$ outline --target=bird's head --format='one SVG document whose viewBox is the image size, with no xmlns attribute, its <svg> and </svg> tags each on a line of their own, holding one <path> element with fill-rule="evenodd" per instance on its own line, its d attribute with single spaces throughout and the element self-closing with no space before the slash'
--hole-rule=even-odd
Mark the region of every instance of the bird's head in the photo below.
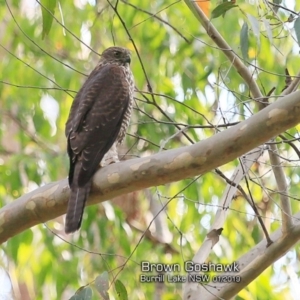
<svg viewBox="0 0 300 300">
<path fill-rule="evenodd" d="M 101 60 L 106 62 L 113 63 L 121 64 L 123 65 L 130 64 L 131 60 L 131 54 L 129 50 L 125 48 L 119 47 L 111 47 L 109 48 L 108 48 L 103 52 L 101 56 Z"/>
</svg>

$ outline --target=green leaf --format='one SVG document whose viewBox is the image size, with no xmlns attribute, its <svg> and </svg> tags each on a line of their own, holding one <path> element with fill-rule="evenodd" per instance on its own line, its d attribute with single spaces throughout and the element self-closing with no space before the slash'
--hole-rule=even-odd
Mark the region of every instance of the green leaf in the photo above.
<svg viewBox="0 0 300 300">
<path fill-rule="evenodd" d="M 271 44 L 273 41 L 272 31 L 269 20 L 264 18 L 262 19 L 264 24 L 267 35 L 270 42 Z"/>
<path fill-rule="evenodd" d="M 125 287 L 121 281 L 120 280 L 116 280 L 115 285 L 116 290 L 120 300 L 128 300 L 128 296 L 127 291 Z"/>
<path fill-rule="evenodd" d="M 248 60 L 249 41 L 248 36 L 248 26 L 247 22 L 244 22 L 244 23 L 241 30 L 240 35 L 240 44 L 242 55 L 244 59 L 244 60 Z"/>
<path fill-rule="evenodd" d="M 42 38 L 43 40 L 45 36 L 49 34 L 52 25 L 53 19 L 53 17 L 56 5 L 56 0 L 40 0 L 42 13 L 43 23 L 43 27 Z"/>
<path fill-rule="evenodd" d="M 109 300 L 109 296 L 107 290 L 108 292 L 109 286 L 109 278 L 108 273 L 109 272 L 105 271 L 95 279 L 95 286 L 97 290 L 100 294 L 103 300 Z"/>
<path fill-rule="evenodd" d="M 294 24 L 294 28 L 298 42 L 298 43 L 300 47 L 300 17 L 298 17 L 295 22 Z"/>
<path fill-rule="evenodd" d="M 89 287 L 81 287 L 76 293 L 76 294 L 71 297 L 70 300 L 91 300 L 92 298 L 92 289 Z"/>
<path fill-rule="evenodd" d="M 248 20 L 250 21 L 251 26 L 253 33 L 256 38 L 258 45 L 260 44 L 260 26 L 258 21 L 257 18 L 256 18 L 252 15 L 247 13 Z"/>
<path fill-rule="evenodd" d="M 225 13 L 229 10 L 233 8 L 239 6 L 232 2 L 226 2 L 219 5 L 214 9 L 212 10 L 211 15 L 211 19 L 217 18 L 222 15 L 224 16 Z"/>
<path fill-rule="evenodd" d="M 271 20 L 276 20 L 277 22 L 278 18 L 273 15 L 269 14 L 267 16 L 266 14 L 266 19 Z"/>
</svg>

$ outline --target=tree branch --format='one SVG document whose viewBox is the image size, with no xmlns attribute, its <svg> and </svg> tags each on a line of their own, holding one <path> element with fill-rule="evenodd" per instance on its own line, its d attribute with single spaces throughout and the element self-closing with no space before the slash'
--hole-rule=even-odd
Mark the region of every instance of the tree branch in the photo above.
<svg viewBox="0 0 300 300">
<path fill-rule="evenodd" d="M 275 178 L 276 178 L 277 185 L 281 202 L 282 218 L 282 230 L 283 234 L 284 234 L 288 233 L 286 232 L 291 229 L 293 225 L 292 218 L 292 214 L 291 207 L 288 196 L 288 188 L 286 180 L 285 174 L 282 167 L 282 163 L 277 153 L 278 150 L 276 145 L 272 144 L 271 146 L 270 144 L 269 155 L 270 159 Z"/>
<path fill-rule="evenodd" d="M 300 91 L 297 91 L 268 106 L 250 118 L 205 140 L 199 142 L 193 145 L 161 152 L 152 156 L 130 160 L 110 165 L 101 169 L 95 174 L 92 192 L 87 205 L 98 203 L 129 192 L 180 180 L 202 174 L 231 161 L 300 122 Z M 5 242 L 11 237 L 37 224 L 47 221 L 65 213 L 69 194 L 67 179 L 51 183 L 23 196 L 2 208 L 0 212 L 0 243 Z"/>
<path fill-rule="evenodd" d="M 243 162 L 237 166 L 231 178 L 232 185 L 228 184 L 226 188 L 220 201 L 219 207 L 216 213 L 215 218 L 209 232 L 206 237 L 201 246 L 193 258 L 193 262 L 197 264 L 203 264 L 207 260 L 208 256 L 215 244 L 219 241 L 219 237 L 216 233 L 222 228 L 225 223 L 228 213 L 228 209 L 237 190 L 240 182 L 247 174 L 252 166 L 258 159 L 262 155 L 263 151 L 263 147 L 259 147 L 246 154 L 247 160 L 242 158 Z M 184 286 L 184 299 L 190 299 L 189 296 L 192 296 L 196 288 L 198 294 L 198 292 L 202 293 L 202 289 L 206 290 L 206 286 L 198 285 L 191 281 L 187 280 Z M 213 230 L 215 233 L 211 238 L 210 236 Z M 192 271 L 191 274 L 196 272 Z"/>
<path fill-rule="evenodd" d="M 244 64 L 238 56 L 230 47 L 210 21 L 198 6 L 196 2 L 188 0 L 184 0 L 193 13 L 203 26 L 215 44 L 219 46 L 221 51 L 226 55 L 241 76 L 247 84 L 251 93 L 257 102 L 258 107 L 261 111 L 264 105 L 261 101 L 263 96 L 259 88 L 252 75 Z M 278 188 L 279 191 L 287 191 L 287 185 L 286 181 L 279 157 L 273 154 L 278 151 L 276 145 L 271 145 L 272 151 L 269 150 L 269 154 L 272 165 L 273 170 Z M 283 229 L 285 233 L 290 227 L 292 223 L 291 217 L 291 206 L 287 194 L 280 194 L 281 205 L 282 209 Z M 295 78 L 291 84 L 287 89 L 288 91 L 283 92 L 283 95 L 292 92 L 299 84 L 299 79 Z M 273 162 L 276 162 L 274 167 Z"/>
<path fill-rule="evenodd" d="M 286 89 L 280 94 L 283 96 L 284 96 L 296 90 L 298 87 L 300 83 L 300 72 L 298 72 L 297 76 L 296 76 Z"/>
<path fill-rule="evenodd" d="M 282 227 L 270 235 L 273 242 L 268 248 L 267 243 L 265 239 L 258 244 L 243 256 L 236 262 L 239 267 L 239 273 L 231 273 L 229 272 L 225 274 L 227 278 L 240 276 L 241 282 L 221 283 L 215 283 L 212 285 L 205 285 L 205 289 L 201 288 L 201 285 L 194 285 L 193 295 L 191 293 L 189 300 L 202 299 L 209 300 L 226 299 L 230 299 L 236 295 L 240 291 L 244 288 L 256 278 L 265 270 L 277 260 L 290 250 L 290 248 L 298 242 L 300 238 L 300 213 L 298 213 L 292 217 L 296 220 L 292 228 L 287 235 L 282 235 Z"/>
<path fill-rule="evenodd" d="M 184 0 L 187 5 L 206 30 L 208 35 L 220 49 L 228 58 L 240 75 L 245 81 L 248 86 L 250 91 L 252 95 L 258 103 L 259 108 L 262 108 L 262 103 L 258 102 L 264 99 L 263 98 L 259 88 L 251 73 L 250 73 L 248 69 L 242 61 L 233 50 L 202 11 L 198 6 L 196 2 L 191 0 Z"/>
</svg>

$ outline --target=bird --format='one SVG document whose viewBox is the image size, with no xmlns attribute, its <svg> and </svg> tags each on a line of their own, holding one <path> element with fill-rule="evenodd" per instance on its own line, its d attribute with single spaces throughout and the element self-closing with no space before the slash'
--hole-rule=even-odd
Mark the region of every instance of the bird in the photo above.
<svg viewBox="0 0 300 300">
<path fill-rule="evenodd" d="M 68 234 L 77 231 L 81 225 L 85 204 L 91 189 L 93 175 L 99 168 L 104 156 L 111 151 L 114 153 L 117 147 L 124 139 L 129 123 L 131 115 L 133 103 L 133 96 L 135 87 L 133 74 L 130 68 L 131 58 L 131 53 L 127 48 L 113 46 L 104 50 L 98 63 L 74 98 L 66 124 L 65 133 L 67 140 L 67 150 L 70 164 L 68 180 L 70 189 L 70 194 L 65 221 L 65 232 Z"/>
</svg>

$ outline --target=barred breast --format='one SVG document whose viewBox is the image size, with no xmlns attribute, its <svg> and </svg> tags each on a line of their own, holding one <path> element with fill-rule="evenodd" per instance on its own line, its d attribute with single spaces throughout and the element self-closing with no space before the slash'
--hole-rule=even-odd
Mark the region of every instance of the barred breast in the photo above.
<svg viewBox="0 0 300 300">
<path fill-rule="evenodd" d="M 122 143 L 126 134 L 127 129 L 129 125 L 130 120 L 132 111 L 133 103 L 134 87 L 135 89 L 134 79 L 133 75 L 129 67 L 123 67 L 125 75 L 125 77 L 128 83 L 129 89 L 129 102 L 128 107 L 124 115 L 123 120 L 119 134 L 117 138 L 117 143 L 120 144 Z"/>
</svg>

